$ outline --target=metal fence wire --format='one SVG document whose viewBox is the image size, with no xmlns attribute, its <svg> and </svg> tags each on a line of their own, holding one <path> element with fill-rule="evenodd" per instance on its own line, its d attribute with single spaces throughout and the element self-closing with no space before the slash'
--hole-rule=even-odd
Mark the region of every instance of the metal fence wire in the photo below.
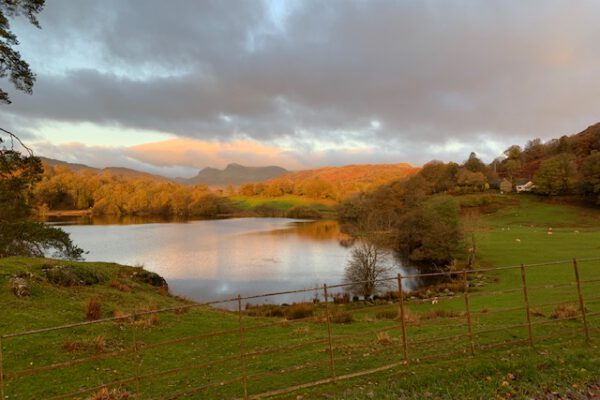
<svg viewBox="0 0 600 400">
<path fill-rule="evenodd" d="M 203 398 L 232 398 L 255 399 L 278 396 L 298 390 L 393 369 L 410 369 L 412 364 L 460 356 L 472 357 L 485 350 L 536 344 L 551 340 L 580 338 L 589 343 L 600 336 L 600 296 L 593 296 L 600 288 L 600 257 L 534 264 L 399 276 L 376 281 L 396 285 L 395 294 L 374 302 L 341 302 L 339 293 L 365 281 L 231 298 L 153 310 L 142 310 L 109 318 L 0 335 L 0 399 L 92 399 L 100 392 L 126 392 L 136 398 L 154 399 Z M 304 305 L 305 311 L 293 316 L 282 314 L 282 307 L 256 304 L 285 295 L 319 293 L 318 299 Z M 433 277 L 451 283 L 453 290 L 408 292 L 402 289 L 404 280 Z M 479 281 L 499 271 L 513 271 L 503 275 L 504 287 L 493 291 L 481 290 Z M 573 282 L 555 282 L 552 268 L 572 268 Z M 79 344 L 93 338 L 94 345 L 77 352 Z M 169 323 L 151 326 L 160 315 Z M 198 313 L 203 316 L 204 326 L 196 326 Z M 270 308 L 273 315 L 259 313 Z M 66 350 L 57 352 L 57 346 Z"/>
</svg>

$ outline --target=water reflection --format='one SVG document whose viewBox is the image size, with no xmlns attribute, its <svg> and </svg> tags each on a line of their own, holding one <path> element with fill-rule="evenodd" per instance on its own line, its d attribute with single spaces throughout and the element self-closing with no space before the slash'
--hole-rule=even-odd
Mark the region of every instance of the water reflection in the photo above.
<svg viewBox="0 0 600 400">
<path fill-rule="evenodd" d="M 73 241 L 90 252 L 85 259 L 92 261 L 109 261 L 132 265 L 140 264 L 166 278 L 175 294 L 201 301 L 231 297 L 238 294 L 247 295 L 314 287 L 327 283 L 341 283 L 350 249 L 339 244 L 348 239 L 340 230 L 336 221 L 302 221 L 279 218 L 239 218 L 222 220 L 188 221 L 184 223 L 152 223 L 125 225 L 68 225 L 63 228 L 71 234 Z M 282 296 L 270 299 L 274 302 L 287 302 L 313 299 L 315 293 L 306 293 L 294 296 Z M 402 273 L 415 273 L 404 267 Z"/>
</svg>

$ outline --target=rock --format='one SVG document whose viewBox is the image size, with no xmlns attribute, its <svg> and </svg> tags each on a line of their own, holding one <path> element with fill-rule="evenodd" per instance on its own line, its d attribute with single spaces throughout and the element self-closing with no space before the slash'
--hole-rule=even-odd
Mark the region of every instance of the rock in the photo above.
<svg viewBox="0 0 600 400">
<path fill-rule="evenodd" d="M 26 297 L 30 296 L 31 293 L 30 288 L 27 282 L 24 278 L 19 277 L 15 277 L 10 280 L 11 287 L 13 292 L 15 296 L 20 297 Z"/>
</svg>

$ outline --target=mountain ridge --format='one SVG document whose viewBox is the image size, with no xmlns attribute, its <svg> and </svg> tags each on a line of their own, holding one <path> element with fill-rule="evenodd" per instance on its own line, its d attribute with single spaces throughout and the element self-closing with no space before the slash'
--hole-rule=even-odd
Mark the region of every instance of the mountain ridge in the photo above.
<svg viewBox="0 0 600 400">
<path fill-rule="evenodd" d="M 177 182 L 190 185 L 197 184 L 205 184 L 211 186 L 238 185 L 270 180 L 291 172 L 284 168 L 277 166 L 249 167 L 236 163 L 230 163 L 223 170 L 212 167 L 206 167 L 199 171 L 197 175 L 191 178 L 175 178 Z"/>
</svg>

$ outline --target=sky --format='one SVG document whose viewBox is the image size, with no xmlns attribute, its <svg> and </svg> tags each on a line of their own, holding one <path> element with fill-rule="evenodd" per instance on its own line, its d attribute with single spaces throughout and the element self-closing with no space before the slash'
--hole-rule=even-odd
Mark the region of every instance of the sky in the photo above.
<svg viewBox="0 0 600 400">
<path fill-rule="evenodd" d="M 0 80 L 1 87 L 10 93 L 13 105 L 0 105 L 0 126 L 21 136 L 40 155 L 99 167 L 122 166 L 170 176 L 193 176 L 202 167 L 222 167 L 231 162 L 252 166 L 279 165 L 293 170 L 347 164 L 408 162 L 417 166 L 433 159 L 462 162 L 473 150 L 487 163 L 512 144 L 526 145 L 527 140 L 538 137 L 544 140 L 579 132 L 600 119 L 600 1 L 519 0 L 491 1 L 454 0 L 383 1 L 169 0 L 49 0 L 39 16 L 41 31 L 19 17 L 10 22 L 20 41 L 18 49 L 37 76 L 32 96 L 15 91 L 6 79 Z"/>
</svg>

